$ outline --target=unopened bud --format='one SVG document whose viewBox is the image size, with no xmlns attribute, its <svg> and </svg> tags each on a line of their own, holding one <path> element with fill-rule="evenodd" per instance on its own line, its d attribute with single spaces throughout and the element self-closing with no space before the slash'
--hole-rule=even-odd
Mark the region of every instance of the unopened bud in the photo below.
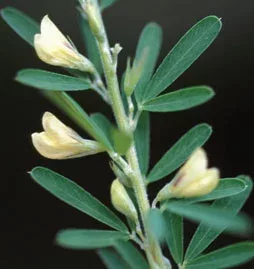
<svg viewBox="0 0 254 269">
<path fill-rule="evenodd" d="M 172 198 L 189 198 L 194 197 L 203 196 L 213 191 L 217 186 L 219 182 L 219 170 L 216 168 L 207 168 L 208 163 L 207 156 L 205 152 L 201 147 L 193 153 L 189 159 L 185 164 L 179 171 L 171 182 L 164 187 L 158 194 L 156 200 L 161 201 Z"/>
<path fill-rule="evenodd" d="M 111 187 L 111 200 L 114 207 L 120 212 L 135 223 L 139 222 L 138 221 L 138 215 L 135 207 L 127 192 L 124 187 L 118 179 L 117 179 L 113 181 Z"/>
<path fill-rule="evenodd" d="M 50 19 L 47 15 L 42 19 L 41 26 L 41 33 L 35 35 L 34 40 L 34 44 L 36 52 L 39 58 L 46 63 L 56 66 L 60 66 L 73 69 L 76 69 L 87 72 L 94 72 L 94 67 L 92 63 L 86 58 L 77 51 L 77 50 L 72 44 L 61 32 L 56 26 Z"/>
<path fill-rule="evenodd" d="M 81 157 L 95 154 L 106 150 L 101 146 L 101 144 L 95 141 L 90 140 L 86 140 L 79 136 L 75 131 L 68 127 L 59 120 L 52 114 L 48 112 L 43 114 L 42 122 L 44 131 L 40 133 L 32 133 L 32 141 L 34 146 L 39 153 L 43 156 L 50 159 L 65 159 Z"/>
</svg>

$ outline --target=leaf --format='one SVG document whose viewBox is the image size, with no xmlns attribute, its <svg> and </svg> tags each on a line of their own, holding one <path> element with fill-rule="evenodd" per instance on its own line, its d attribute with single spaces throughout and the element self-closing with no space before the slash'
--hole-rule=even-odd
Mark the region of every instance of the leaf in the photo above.
<svg viewBox="0 0 254 269">
<path fill-rule="evenodd" d="M 163 242 L 165 237 L 165 226 L 164 219 L 160 210 L 156 208 L 152 208 L 149 212 L 147 218 L 147 224 L 149 227 L 149 229 L 158 240 L 159 242 Z"/>
<path fill-rule="evenodd" d="M 206 102 L 211 99 L 214 95 L 213 91 L 210 87 L 202 86 L 192 87 L 183 89 L 166 94 L 153 99 L 145 103 L 142 107 L 144 110 L 154 112 L 172 112 L 184 110 L 197 106 Z"/>
<path fill-rule="evenodd" d="M 118 240 L 128 240 L 129 236 L 124 233 L 114 231 L 100 230 L 94 230 L 74 229 L 66 229 L 68 230 L 63 230 L 57 233 L 56 238 L 56 243 L 61 246 L 66 248 L 75 249 L 93 249 L 112 246 Z"/>
<path fill-rule="evenodd" d="M 113 129 L 112 130 L 112 137 L 114 145 L 114 147 L 117 153 L 118 153 L 121 155 L 125 155 L 129 148 L 130 148 L 132 141 L 132 139 L 130 135 L 126 133 L 115 128 Z"/>
<path fill-rule="evenodd" d="M 97 253 L 101 259 L 108 269 L 130 269 L 130 268 L 127 264 L 119 255 L 116 251 L 110 248 L 104 248 L 97 251 Z"/>
<path fill-rule="evenodd" d="M 130 267 L 132 269 L 149 269 L 149 267 L 145 259 L 140 253 L 133 245 L 133 244 L 129 242 L 119 241 L 114 245 L 115 247 L 115 248 L 125 261 Z"/>
<path fill-rule="evenodd" d="M 190 243 L 186 251 L 185 260 L 191 260 L 201 253 L 221 234 L 227 226 L 226 225 L 215 231 L 212 226 L 201 222 L 192 238 Z M 238 177 L 245 182 L 246 187 L 244 191 L 236 195 L 221 199 L 215 201 L 211 206 L 215 208 L 220 208 L 232 214 L 232 215 L 236 215 L 241 209 L 248 198 L 252 190 L 253 186 L 252 180 L 247 177 Z"/>
<path fill-rule="evenodd" d="M 106 148 L 112 150 L 112 148 L 108 141 L 107 137 L 105 135 L 101 130 L 93 121 L 76 101 L 72 98 L 66 93 L 65 92 L 51 91 L 43 91 L 42 94 L 46 97 L 55 105 L 67 115 L 78 125 L 94 138 L 98 141 L 102 143 Z"/>
<path fill-rule="evenodd" d="M 229 268 L 237 266 L 247 262 L 253 259 L 254 257 L 254 242 L 242 242 L 225 247 L 201 256 L 194 260 L 185 267 L 187 269 L 204 269 L 202 268 L 211 269 Z"/>
<path fill-rule="evenodd" d="M 103 70 L 103 69 L 98 48 L 97 45 L 95 37 L 93 35 L 88 22 L 82 15 L 83 14 L 79 14 L 79 23 L 82 35 L 83 36 L 86 47 L 86 49 L 88 57 L 94 65 L 96 68 L 99 74 L 102 74 Z"/>
<path fill-rule="evenodd" d="M 101 8 L 101 10 L 103 10 L 109 7 L 114 4 L 114 3 L 118 1 L 119 0 L 101 0 L 100 6 Z"/>
<path fill-rule="evenodd" d="M 162 40 L 162 29 L 158 24 L 154 23 L 150 23 L 145 26 L 142 32 L 138 43 L 135 57 L 134 64 L 139 62 L 143 57 L 144 59 L 142 77 L 141 77 L 137 86 L 135 90 L 135 96 L 138 102 L 141 102 L 143 99 L 144 92 L 149 81 L 153 73 L 159 54 L 161 48 Z"/>
<path fill-rule="evenodd" d="M 149 174 L 147 178 L 148 182 L 153 182 L 158 180 L 168 175 L 174 171 L 182 165 L 187 159 L 197 148 L 202 146 L 209 138 L 212 132 L 212 130 L 210 126 L 206 124 L 199 124 L 191 129 L 184 135 L 170 148 L 153 168 Z"/>
<path fill-rule="evenodd" d="M 172 213 L 168 211 L 164 211 L 163 214 L 164 219 L 166 227 L 165 232 L 166 239 L 168 247 L 172 256 L 174 260 L 177 264 L 182 264 L 183 258 L 183 253 L 184 249 L 183 244 L 184 235 L 183 226 L 183 218 L 180 216 Z"/>
<path fill-rule="evenodd" d="M 21 83 L 38 89 L 54 91 L 71 91 L 86 90 L 91 88 L 92 86 L 90 80 L 86 79 L 82 79 L 56 73 L 46 71 L 37 69 L 25 69 L 18 72 L 16 77 L 15 79 L 19 82 Z"/>
<path fill-rule="evenodd" d="M 141 172 L 145 175 L 147 172 L 149 167 L 150 151 L 150 116 L 148 112 L 142 112 L 136 129 L 134 135 L 135 142 L 137 153 L 138 158 Z"/>
<path fill-rule="evenodd" d="M 17 34 L 31 45 L 33 46 L 34 44 L 34 36 L 35 34 L 40 32 L 40 27 L 38 23 L 24 13 L 12 7 L 7 7 L 1 10 L 1 15 L 4 20 Z"/>
<path fill-rule="evenodd" d="M 173 213 L 177 214 L 184 217 L 196 222 L 202 222 L 206 225 L 211 227 L 214 230 L 226 229 L 226 231 L 233 233 L 241 233 L 245 234 L 251 232 L 251 223 L 249 219 L 245 216 L 241 215 L 236 216 L 223 208 L 216 207 L 212 207 L 207 205 L 197 204 L 189 204 L 185 202 L 181 201 L 176 201 L 172 202 L 167 202 L 163 205 L 163 209 L 166 209 Z"/>
<path fill-rule="evenodd" d="M 189 30 L 180 40 L 169 53 L 165 58 L 157 70 L 155 74 L 149 84 L 144 96 L 143 101 L 150 100 L 155 97 L 163 91 L 173 83 L 181 74 L 185 72 L 200 55 L 207 49 L 217 36 L 221 29 L 222 24 L 220 20 L 215 16 L 208 16 L 200 21 Z"/>
<path fill-rule="evenodd" d="M 208 201 L 219 199 L 220 199 L 238 194 L 244 191 L 248 188 L 248 186 L 245 181 L 239 178 L 224 178 L 226 179 L 221 179 L 218 186 L 215 190 L 210 193 L 206 195 L 194 198 L 186 199 L 184 200 L 189 202 L 190 203 L 194 203 Z"/>
<path fill-rule="evenodd" d="M 66 178 L 61 175 L 43 167 L 36 167 L 31 171 L 31 175 L 34 180 L 41 186 L 55 196 L 66 203 L 75 208 L 83 212 L 109 226 L 119 231 L 127 233 L 128 230 L 124 223 L 109 209 L 103 204 L 82 188 L 74 182 Z"/>
</svg>

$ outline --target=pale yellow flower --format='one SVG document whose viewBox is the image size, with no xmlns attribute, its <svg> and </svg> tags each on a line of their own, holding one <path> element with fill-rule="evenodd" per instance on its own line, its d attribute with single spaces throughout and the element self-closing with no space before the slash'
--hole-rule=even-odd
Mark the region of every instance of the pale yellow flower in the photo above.
<svg viewBox="0 0 254 269">
<path fill-rule="evenodd" d="M 51 65 L 82 70 L 82 71 L 93 72 L 94 68 L 91 62 L 86 58 L 80 54 L 77 50 L 71 43 L 60 31 L 57 27 L 50 19 L 46 14 L 41 22 L 41 33 L 35 35 L 34 40 L 34 44 L 36 52 L 39 58 L 43 61 Z"/>
<path fill-rule="evenodd" d="M 79 136 L 75 131 L 68 127 L 59 120 L 52 114 L 49 112 L 45 112 L 42 119 L 42 123 L 44 131 L 40 133 L 32 133 L 32 142 L 37 151 L 43 156 L 50 159 L 65 159 L 81 157 L 95 154 L 106 150 L 97 142 L 90 140 L 86 140 Z"/>
<path fill-rule="evenodd" d="M 207 156 L 205 152 L 201 147 L 193 153 L 189 159 L 176 175 L 172 181 L 168 184 L 158 193 L 157 197 L 157 201 L 165 200 L 171 198 L 186 198 L 202 196 L 207 194 L 213 191 L 217 186 L 219 182 L 219 171 L 217 168 L 213 168 L 207 169 L 208 161 Z"/>
<path fill-rule="evenodd" d="M 111 187 L 111 200 L 114 207 L 121 213 L 126 216 L 134 222 L 137 223 L 138 219 L 138 215 L 135 207 L 127 192 L 125 188 L 122 184 L 118 179 L 117 179 L 113 181 Z"/>
</svg>

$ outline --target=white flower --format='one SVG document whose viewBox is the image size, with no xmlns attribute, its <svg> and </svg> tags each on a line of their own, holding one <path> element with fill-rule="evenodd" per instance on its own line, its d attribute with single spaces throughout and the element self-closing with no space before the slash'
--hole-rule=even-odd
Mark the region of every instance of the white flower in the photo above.
<svg viewBox="0 0 254 269">
<path fill-rule="evenodd" d="M 47 15 L 42 19 L 41 26 L 41 33 L 35 35 L 34 40 L 34 44 L 36 52 L 39 58 L 43 61 L 51 65 L 82 70 L 82 71 L 93 72 L 94 68 L 91 62 L 79 53 L 75 47 L 71 43 L 60 31 L 54 23 L 50 19 Z"/>
<path fill-rule="evenodd" d="M 219 170 L 216 168 L 207 169 L 208 163 L 207 156 L 205 152 L 201 147 L 192 154 L 185 164 L 179 171 L 171 182 L 164 187 L 157 195 L 157 201 L 165 200 L 171 198 L 185 198 L 202 196 L 207 194 L 213 191 L 217 186 L 219 182 Z"/>
<path fill-rule="evenodd" d="M 43 156 L 50 159 L 62 159 L 75 158 L 90 155 L 92 155 L 106 150 L 97 142 L 90 140 L 86 140 L 79 136 L 75 131 L 68 127 L 59 120 L 52 114 L 49 112 L 45 112 L 42 119 L 42 123 L 44 131 L 40 133 L 32 133 L 32 142 L 37 151 Z"/>
</svg>

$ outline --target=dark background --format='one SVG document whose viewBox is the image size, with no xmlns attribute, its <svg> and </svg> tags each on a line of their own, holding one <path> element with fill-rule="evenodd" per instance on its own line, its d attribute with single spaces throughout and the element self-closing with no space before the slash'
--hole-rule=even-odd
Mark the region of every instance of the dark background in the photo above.
<svg viewBox="0 0 254 269">
<path fill-rule="evenodd" d="M 211 164 L 220 168 L 223 177 L 231 177 L 244 173 L 253 175 L 253 140 L 254 62 L 254 0 L 210 0 L 121 0 L 112 8 L 105 12 L 105 20 L 111 43 L 120 42 L 124 49 L 120 56 L 119 74 L 124 70 L 126 55 L 133 56 L 140 31 L 147 22 L 156 21 L 164 28 L 164 42 L 160 60 L 186 31 L 201 18 L 213 14 L 223 18 L 224 27 L 218 39 L 196 63 L 173 85 L 173 89 L 192 85 L 205 84 L 213 86 L 217 93 L 216 98 L 207 104 L 185 112 L 152 115 L 152 166 L 177 138 L 199 122 L 207 122 L 214 127 L 214 134 L 205 147 L 209 154 Z M 49 70 L 58 70 L 39 62 L 32 48 L 23 41 L 1 20 L 0 24 L 1 40 L 0 46 L 1 54 L 1 146 L 2 159 L 1 164 L 1 244 L 2 248 L 0 260 L 1 268 L 76 268 L 103 268 L 94 252 L 76 252 L 57 248 L 53 243 L 55 233 L 60 229 L 69 227 L 98 228 L 106 228 L 94 220 L 59 201 L 35 184 L 26 172 L 38 165 L 43 165 L 73 179 L 105 203 L 109 205 L 108 192 L 113 177 L 109 168 L 107 156 L 101 155 L 66 161 L 53 161 L 44 159 L 36 153 L 31 144 L 30 133 L 41 130 L 41 117 L 44 111 L 51 111 L 82 134 L 85 135 L 54 107 L 39 95 L 37 91 L 18 84 L 13 80 L 16 71 L 23 68 L 37 67 Z M 74 0 L 46 0 L 42 1 L 22 0 L 0 0 L 0 8 L 11 5 L 21 9 L 39 21 L 47 13 L 65 34 L 69 34 L 81 52 L 83 50 L 82 38 L 79 34 Z M 84 92 L 73 94 L 80 102 L 87 112 L 104 111 L 110 117 L 110 111 L 94 93 Z M 223 236 L 212 248 L 238 241 L 238 237 Z M 253 198 L 247 202 L 244 210 L 253 216 Z M 165 181 L 154 185 L 154 191 L 165 183 Z M 252 265 L 245 265 L 241 268 L 252 268 Z"/>
</svg>

